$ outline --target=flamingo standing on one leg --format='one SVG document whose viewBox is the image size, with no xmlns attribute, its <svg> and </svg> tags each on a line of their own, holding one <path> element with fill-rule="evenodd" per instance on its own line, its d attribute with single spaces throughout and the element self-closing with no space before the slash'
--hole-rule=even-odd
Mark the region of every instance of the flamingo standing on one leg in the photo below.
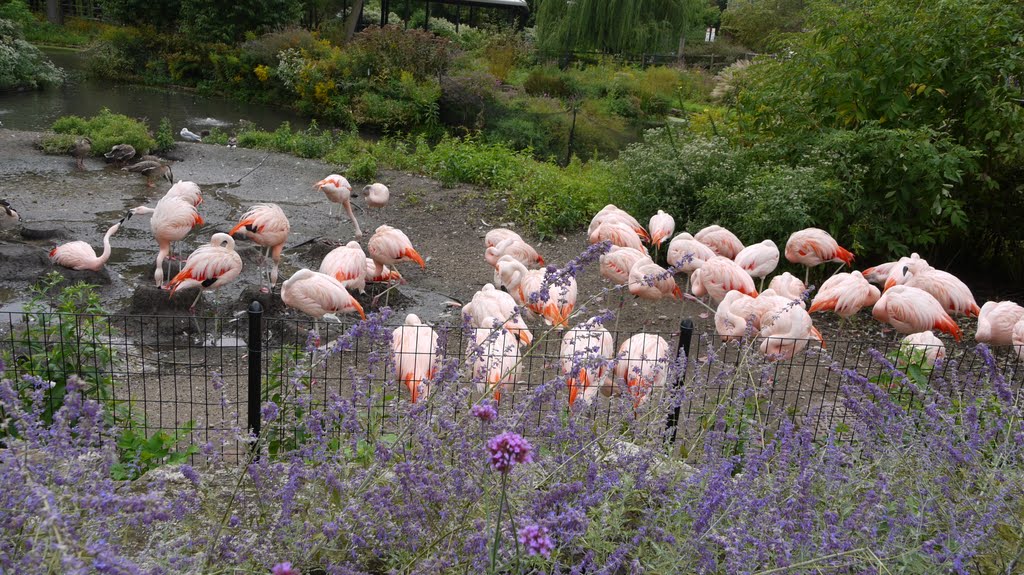
<svg viewBox="0 0 1024 575">
<path fill-rule="evenodd" d="M 783 273 L 774 277 L 769 284 L 769 289 L 773 291 L 777 294 L 790 300 L 799 300 L 799 306 L 806 308 L 806 303 L 803 299 L 807 288 L 803 281 L 788 272 Z"/>
<path fill-rule="evenodd" d="M 927 292 L 918 288 L 898 284 L 885 291 L 873 307 L 872 313 L 875 319 L 893 326 L 899 333 L 911 334 L 934 329 L 948 333 L 954 337 L 956 341 L 961 341 L 962 331 L 953 319 L 947 313 L 940 302 Z"/>
<path fill-rule="evenodd" d="M 493 326 L 486 321 L 496 319 L 502 322 L 502 327 L 513 335 L 524 345 L 530 345 L 533 340 L 533 336 L 520 313 L 515 300 L 510 294 L 495 288 L 493 284 L 488 283 L 475 293 L 471 301 L 462 308 L 463 317 L 472 327 L 481 328 L 489 328 Z"/>
<path fill-rule="evenodd" d="M 723 299 L 718 305 L 715 312 L 715 322 L 716 332 L 723 341 L 738 340 L 747 335 L 747 326 L 750 322 L 755 334 L 760 331 L 760 317 L 758 307 L 755 299 L 741 292 L 733 290 L 727 293 Z"/>
<path fill-rule="evenodd" d="M 266 248 L 273 261 L 269 277 L 270 283 L 269 288 L 261 288 L 261 291 L 272 291 L 277 282 L 279 265 L 283 248 L 290 231 L 290 226 L 288 218 L 277 204 L 269 203 L 255 205 L 243 214 L 238 224 L 231 229 L 229 234 L 233 235 L 240 232 L 255 243 Z"/>
<path fill-rule="evenodd" d="M 560 352 L 562 373 L 566 378 L 569 393 L 568 404 L 570 408 L 581 395 L 585 405 L 589 405 L 600 388 L 604 387 L 610 372 L 608 365 L 614 356 L 614 340 L 608 330 L 601 325 L 589 320 L 567 331 L 563 337 Z"/>
<path fill-rule="evenodd" d="M 833 311 L 846 321 L 864 307 L 874 306 L 881 294 L 880 290 L 869 282 L 860 272 L 855 270 L 851 273 L 843 273 L 832 276 L 823 283 L 814 298 L 808 311 L 812 313 L 818 311 Z"/>
<path fill-rule="evenodd" d="M 91 245 L 83 241 L 74 241 L 57 246 L 49 252 L 49 258 L 52 263 L 75 270 L 83 270 L 100 271 L 108 260 L 111 254 L 110 237 L 117 232 L 122 224 L 133 215 L 129 212 L 126 216 L 109 228 L 103 238 L 103 251 L 98 257 Z"/>
<path fill-rule="evenodd" d="M 370 258 L 366 258 L 359 242 L 351 241 L 345 245 L 334 249 L 325 256 L 319 268 L 320 272 L 334 277 L 349 290 L 357 290 L 361 293 L 365 293 L 366 276 L 367 270 L 366 261 Z"/>
<path fill-rule="evenodd" d="M 383 225 L 378 227 L 368 243 L 368 251 L 371 258 L 377 263 L 379 268 L 385 265 L 391 266 L 403 262 L 415 262 L 425 269 L 425 263 L 421 256 L 413 247 L 411 242 L 406 234 L 400 230 L 387 225 Z"/>
<path fill-rule="evenodd" d="M 647 399 L 654 388 L 663 387 L 668 377 L 670 356 L 669 345 L 665 339 L 655 334 L 645 333 L 637 333 L 629 338 L 620 346 L 616 359 L 614 374 L 617 380 L 625 382 L 634 397 L 634 409 L 639 408 Z"/>
<path fill-rule="evenodd" d="M 588 234 L 591 238 L 591 243 L 598 243 L 593 238 L 594 233 L 599 226 L 603 223 L 621 223 L 632 229 L 644 242 L 650 242 L 650 237 L 647 231 L 635 218 L 625 211 L 610 203 L 600 210 L 592 219 L 588 229 Z"/>
<path fill-rule="evenodd" d="M 281 294 L 282 302 L 288 307 L 304 313 L 312 317 L 314 321 L 314 329 L 317 333 L 316 344 L 319 345 L 319 336 L 318 321 L 328 314 L 336 319 L 338 313 L 358 313 L 361 318 L 365 320 L 365 314 L 362 307 L 338 280 L 328 275 L 303 268 L 296 272 L 282 284 Z M 314 364 L 316 359 L 314 353 Z"/>
<path fill-rule="evenodd" d="M 232 281 L 240 275 L 242 268 L 241 257 L 236 253 L 234 239 L 226 233 L 215 233 L 211 238 L 210 243 L 195 250 L 188 258 L 183 269 L 167 284 L 170 289 L 169 297 L 173 297 L 177 290 L 197 286 L 201 289 L 189 308 L 193 309 L 204 291 L 215 290 Z"/>
<path fill-rule="evenodd" d="M 795 354 L 805 349 L 812 338 L 818 340 L 824 349 L 825 342 L 821 334 L 813 325 L 813 321 L 806 310 L 779 296 L 771 297 L 767 292 L 757 299 L 765 299 L 767 304 L 762 306 L 759 322 L 761 326 L 760 334 L 764 339 L 760 345 L 760 350 L 764 355 L 786 361 L 792 359 Z"/>
<path fill-rule="evenodd" d="M 631 294 L 645 300 L 656 301 L 664 297 L 682 299 L 682 293 L 673 276 L 669 275 L 666 269 L 655 263 L 647 256 L 635 263 L 629 274 L 629 290 Z"/>
<path fill-rule="evenodd" d="M 498 262 L 497 271 L 502 283 L 510 292 L 518 303 L 544 318 L 546 323 L 557 328 L 564 328 L 568 326 L 568 319 L 574 309 L 577 298 L 577 285 L 575 279 L 569 275 L 567 282 L 561 284 L 549 283 L 545 286 L 546 271 L 540 270 L 529 270 L 520 262 L 510 256 L 505 256 Z"/>
<path fill-rule="evenodd" d="M 366 202 L 368 207 L 381 210 L 386 207 L 389 201 L 390 195 L 388 187 L 383 184 L 378 182 L 364 187 L 363 192 L 366 197 Z"/>
<path fill-rule="evenodd" d="M 672 239 L 669 245 L 666 259 L 668 264 L 687 275 L 686 290 L 690 290 L 690 284 L 693 272 L 702 266 L 705 261 L 712 258 L 716 255 L 709 247 L 693 238 L 689 233 L 681 232 Z"/>
<path fill-rule="evenodd" d="M 498 329 L 496 334 L 494 328 L 474 329 L 469 339 L 467 357 L 471 358 L 473 378 L 477 381 L 477 392 L 482 393 L 493 392 L 495 401 L 500 401 L 504 385 L 514 385 L 521 369 L 519 341 L 505 329 Z M 492 325 L 500 321 L 495 318 L 484 318 L 483 322 Z"/>
<path fill-rule="evenodd" d="M 943 306 L 948 313 L 972 316 L 978 316 L 980 310 L 971 291 L 966 284 L 954 275 L 944 271 L 936 269 L 919 260 L 911 262 L 901 267 L 897 266 L 896 273 L 891 273 L 885 284 L 885 289 L 900 284 L 920 288 L 934 296 Z"/>
<path fill-rule="evenodd" d="M 739 252 L 743 250 L 744 246 L 737 236 L 727 229 L 717 225 L 711 225 L 700 230 L 693 238 L 706 245 L 716 254 L 733 260 Z"/>
<path fill-rule="evenodd" d="M 356 219 L 351 204 L 352 190 L 351 186 L 346 178 L 337 174 L 332 174 L 314 184 L 314 188 L 322 191 L 331 203 L 338 203 L 342 205 L 352 222 L 355 229 L 355 238 L 362 238 L 362 232 Z M 333 216 L 333 205 L 329 209 L 329 216 Z"/>
<path fill-rule="evenodd" d="M 780 258 L 780 252 L 774 241 L 767 239 L 762 242 L 745 247 L 733 258 L 751 277 L 760 279 L 758 290 L 763 290 L 764 278 L 775 270 Z"/>
<path fill-rule="evenodd" d="M 193 204 L 180 197 L 164 197 L 157 204 L 155 209 L 142 206 L 131 209 L 131 213 L 138 215 L 152 214 L 150 226 L 159 247 L 154 274 L 154 279 L 158 288 L 162 286 L 164 277 L 162 265 L 165 259 L 169 257 L 173 260 L 175 256 L 171 249 L 172 243 L 182 240 L 196 225 L 202 225 L 204 221 Z"/>
<path fill-rule="evenodd" d="M 701 268 L 694 271 L 691 277 L 693 294 L 699 297 L 707 294 L 713 302 L 720 302 L 729 291 L 736 290 L 755 298 L 759 294 L 754 286 L 751 276 L 733 260 L 723 256 L 715 256 L 705 261 Z"/>
<path fill-rule="evenodd" d="M 427 397 L 429 393 L 429 380 L 433 378 L 438 368 L 436 354 L 438 335 L 431 327 L 421 321 L 416 314 L 407 314 L 404 325 L 393 330 L 391 348 L 393 353 L 398 380 L 406 386 L 410 392 L 412 403 L 416 403 L 419 397 Z"/>
<path fill-rule="evenodd" d="M 837 242 L 832 236 L 823 230 L 816 228 L 808 228 L 793 233 L 787 241 L 785 249 L 785 256 L 788 261 L 807 266 L 804 283 L 808 282 L 810 267 L 816 266 L 829 261 L 842 263 L 851 267 L 855 255 L 841 246 Z"/>
<path fill-rule="evenodd" d="M 662 210 L 658 210 L 658 212 L 650 218 L 648 228 L 649 234 L 651 238 L 651 243 L 655 248 L 656 254 L 663 242 L 671 237 L 675 229 L 675 221 L 673 217 Z"/>
</svg>

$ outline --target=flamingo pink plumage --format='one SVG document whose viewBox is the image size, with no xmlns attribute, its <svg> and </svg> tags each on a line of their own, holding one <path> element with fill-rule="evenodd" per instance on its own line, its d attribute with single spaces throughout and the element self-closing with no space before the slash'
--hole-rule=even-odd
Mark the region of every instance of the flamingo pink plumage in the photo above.
<svg viewBox="0 0 1024 575">
<path fill-rule="evenodd" d="M 610 222 L 621 223 L 632 229 L 640 238 L 646 242 L 650 242 L 650 238 L 647 232 L 641 224 L 632 216 L 625 211 L 610 203 L 600 210 L 592 219 L 588 229 L 588 236 L 592 236 L 601 223 Z M 592 240 L 591 243 L 597 243 Z"/>
<path fill-rule="evenodd" d="M 1024 321 L 1019 321 L 1013 328 L 1011 336 L 1011 344 L 1016 347 L 1016 350 L 1018 361 L 1024 360 Z"/>
<path fill-rule="evenodd" d="M 743 250 L 744 246 L 737 236 L 727 229 L 717 225 L 712 225 L 704 228 L 695 235 L 694 239 L 706 245 L 717 255 L 732 259 Z"/>
<path fill-rule="evenodd" d="M 897 266 L 895 273 L 891 272 L 885 284 L 885 290 L 895 285 L 905 285 L 922 289 L 935 297 L 943 306 L 948 313 L 972 316 L 977 316 L 980 310 L 971 291 L 966 284 L 950 273 L 933 268 L 925 262 L 920 260 L 910 262 L 901 268 Z"/>
<path fill-rule="evenodd" d="M 689 275 L 702 266 L 705 261 L 717 255 L 709 247 L 698 241 L 685 231 L 674 237 L 670 243 L 667 254 L 667 263 L 680 271 Z"/>
<path fill-rule="evenodd" d="M 693 295 L 701 296 L 707 293 L 714 302 L 720 302 L 729 291 L 736 290 L 746 294 L 752 297 L 756 297 L 758 293 L 754 286 L 751 276 L 731 259 L 723 256 L 715 256 L 705 261 L 701 268 L 695 270 L 691 276 Z"/>
<path fill-rule="evenodd" d="M 834 275 L 824 282 L 813 300 L 809 312 L 824 311 L 833 311 L 838 315 L 845 319 L 855 315 L 861 308 L 872 306 L 876 303 L 881 294 L 879 289 L 868 282 L 858 270 L 851 273 L 843 273 Z"/>
<path fill-rule="evenodd" d="M 952 335 L 959 342 L 963 332 L 934 296 L 921 289 L 904 285 L 897 285 L 885 291 L 873 307 L 872 314 L 875 319 L 893 326 L 899 333 L 911 334 L 935 329 Z"/>
<path fill-rule="evenodd" d="M 715 313 L 715 325 L 717 333 L 724 342 L 735 339 L 740 339 L 747 335 L 748 321 L 756 334 L 760 329 L 760 315 L 756 299 L 736 290 L 727 293 L 717 307 Z"/>
<path fill-rule="evenodd" d="M 925 331 L 906 336 L 902 340 L 900 348 L 901 354 L 907 356 L 911 356 L 916 353 L 920 353 L 924 362 L 929 367 L 934 366 L 935 362 L 940 359 L 945 359 L 946 355 L 946 351 L 944 343 L 934 335 L 932 331 Z"/>
<path fill-rule="evenodd" d="M 378 265 L 371 257 L 365 257 L 365 283 L 389 283 L 393 281 L 397 281 L 405 284 L 405 280 L 397 270 L 382 264 Z"/>
<path fill-rule="evenodd" d="M 325 256 L 319 268 L 319 272 L 333 277 L 339 281 L 346 289 L 365 293 L 366 276 L 367 272 L 366 257 L 359 243 L 355 241 L 350 241 L 346 245 L 335 248 Z"/>
<path fill-rule="evenodd" d="M 110 237 L 117 232 L 122 224 L 133 215 L 129 212 L 126 216 L 109 228 L 103 238 L 103 251 L 98 257 L 92 246 L 85 241 L 74 241 L 57 246 L 49 252 L 49 258 L 52 263 L 75 270 L 81 270 L 100 271 L 108 260 L 111 254 Z"/>
<path fill-rule="evenodd" d="M 975 338 L 977 342 L 993 345 L 1011 345 L 1014 328 L 1024 317 L 1024 307 L 1010 301 L 987 301 L 980 310 Z"/>
<path fill-rule="evenodd" d="M 506 228 L 495 228 L 486 233 L 485 240 L 485 248 L 497 246 L 498 244 L 507 239 L 515 239 L 523 242 L 523 238 L 515 232 Z"/>
<path fill-rule="evenodd" d="M 884 286 L 891 275 L 898 278 L 897 273 L 902 274 L 902 266 L 918 260 L 926 264 L 926 260 L 922 259 L 917 253 L 913 253 L 910 257 L 901 257 L 898 261 L 884 263 L 877 266 L 870 267 L 862 271 L 865 278 L 870 282 L 880 286 Z"/>
<path fill-rule="evenodd" d="M 529 270 L 520 262 L 509 256 L 504 256 L 498 263 L 497 271 L 502 283 L 510 292 L 518 303 L 544 318 L 544 322 L 557 328 L 567 327 L 569 318 L 574 308 L 577 298 L 577 287 L 575 279 L 570 276 L 564 286 L 551 283 L 544 287 L 546 272 L 542 270 Z"/>
<path fill-rule="evenodd" d="M 290 223 L 284 212 L 277 204 L 268 203 L 255 205 L 243 214 L 238 224 L 229 231 L 230 236 L 240 233 L 257 244 L 266 248 L 273 261 L 270 277 L 270 289 L 277 283 L 279 265 L 283 248 L 290 231 Z"/>
<path fill-rule="evenodd" d="M 322 191 L 331 203 L 338 203 L 342 205 L 353 224 L 356 238 L 362 238 L 362 232 L 356 219 L 351 206 L 352 189 L 350 184 L 347 179 L 340 175 L 336 174 L 332 174 L 314 184 L 314 188 Z M 333 212 L 333 205 L 329 211 L 329 217 Z"/>
<path fill-rule="evenodd" d="M 648 229 L 652 245 L 659 246 L 666 240 L 671 237 L 675 229 L 675 222 L 674 217 L 659 209 L 657 213 L 650 218 Z"/>
<path fill-rule="evenodd" d="M 524 345 L 530 345 L 534 337 L 518 311 L 516 302 L 510 294 L 495 288 L 493 284 L 488 283 L 475 293 L 470 303 L 466 304 L 462 309 L 463 318 L 473 327 L 480 328 L 492 328 L 492 324 L 485 321 L 496 319 L 502 323 L 502 327 L 511 333 Z"/>
<path fill-rule="evenodd" d="M 785 256 L 788 261 L 806 266 L 810 268 L 826 262 L 841 262 L 851 267 L 855 255 L 839 245 L 835 239 L 825 231 L 817 228 L 808 228 L 792 233 L 788 240 L 785 249 Z"/>
<path fill-rule="evenodd" d="M 181 197 L 175 196 L 168 197 L 164 196 L 157 204 L 155 209 L 142 206 L 134 208 L 130 212 L 141 215 L 151 214 L 150 227 L 159 247 L 154 274 L 155 283 L 159 288 L 163 283 L 163 261 L 169 257 L 174 258 L 171 249 L 172 243 L 184 239 L 195 226 L 203 225 L 204 221 L 193 203 Z"/>
<path fill-rule="evenodd" d="M 438 334 L 415 314 L 408 314 L 403 325 L 393 329 L 391 347 L 394 358 L 398 381 L 405 385 L 410 392 L 412 403 L 416 403 L 419 397 L 427 397 L 429 393 L 429 382 L 436 374 L 438 367 L 436 354 Z"/>
<path fill-rule="evenodd" d="M 347 313 L 358 313 L 361 318 L 365 320 L 365 314 L 362 307 L 338 280 L 328 275 L 303 268 L 294 273 L 291 277 L 282 284 L 281 297 L 284 304 L 289 307 L 300 311 L 315 319 L 319 319 L 328 314 Z"/>
<path fill-rule="evenodd" d="M 378 227 L 368 243 L 368 253 L 377 265 L 377 271 L 382 270 L 383 266 L 392 266 L 402 262 L 415 262 L 425 269 L 425 263 L 421 256 L 413 247 L 407 235 L 400 230 L 387 225 L 383 225 Z"/>
<path fill-rule="evenodd" d="M 468 343 L 467 357 L 471 357 L 473 365 L 472 370 L 474 379 L 477 380 L 477 391 L 482 394 L 492 390 L 496 401 L 500 401 L 504 385 L 514 385 L 521 369 L 519 343 L 508 331 L 501 329 L 485 328 L 473 330 Z M 493 325 L 497 320 L 493 318 L 484 318 L 483 322 Z"/>
<path fill-rule="evenodd" d="M 777 294 L 790 300 L 800 300 L 800 305 L 806 307 L 803 298 L 807 288 L 803 281 L 788 272 L 773 277 L 768 287 Z"/>
<path fill-rule="evenodd" d="M 210 243 L 195 250 L 188 258 L 183 269 L 168 283 L 171 298 L 178 289 L 187 289 L 194 286 L 199 286 L 200 290 L 190 307 L 194 307 L 204 291 L 216 290 L 237 278 L 242 270 L 242 264 L 240 256 L 235 252 L 235 241 L 229 234 L 217 233 L 211 237 Z"/>
<path fill-rule="evenodd" d="M 630 271 L 637 262 L 645 258 L 649 258 L 646 252 L 631 248 L 612 245 L 609 251 L 599 257 L 600 275 L 616 285 L 628 284 Z"/>
<path fill-rule="evenodd" d="M 636 249 L 641 251 L 645 251 L 641 237 L 636 232 L 633 228 L 624 223 L 616 221 L 604 221 L 597 226 L 589 235 L 589 243 L 594 244 L 604 241 L 609 241 L 614 245 Z"/>
<path fill-rule="evenodd" d="M 813 326 L 813 322 L 808 312 L 803 308 L 779 296 L 775 296 L 774 300 L 765 298 L 773 304 L 763 307 L 760 319 L 762 343 L 759 350 L 765 355 L 785 361 L 792 359 L 795 354 L 804 350 L 811 339 L 817 339 L 824 349 L 826 343 L 819 331 Z M 773 302 L 786 302 L 781 305 Z"/>
<path fill-rule="evenodd" d="M 545 265 L 543 258 L 539 255 L 535 248 L 520 239 L 510 237 L 503 240 L 496 245 L 485 248 L 485 259 L 492 267 L 496 267 L 498 261 L 503 256 L 508 255 L 513 257 L 529 268 L 536 268 Z"/>
<path fill-rule="evenodd" d="M 669 345 L 665 339 L 655 334 L 641 332 L 630 337 L 620 346 L 614 370 L 615 378 L 625 382 L 634 397 L 634 408 L 637 408 L 645 402 L 654 388 L 663 387 L 668 377 L 670 354 Z"/>
<path fill-rule="evenodd" d="M 189 181 L 178 181 L 165 193 L 164 198 L 177 197 L 191 203 L 195 206 L 199 206 L 204 201 L 201 189 L 195 182 Z"/>
<path fill-rule="evenodd" d="M 751 277 L 760 279 L 762 288 L 764 278 L 775 270 L 780 258 L 780 252 L 774 241 L 767 239 L 760 243 L 751 245 L 744 248 L 733 258 Z"/>
<path fill-rule="evenodd" d="M 682 299 L 682 293 L 673 276 L 667 274 L 667 270 L 654 262 L 649 257 L 638 260 L 631 269 L 629 275 L 629 290 L 631 294 L 645 300 L 656 301 L 664 297 Z"/>
<path fill-rule="evenodd" d="M 368 207 L 378 209 L 382 209 L 387 206 L 390 196 L 390 192 L 387 186 L 378 182 L 364 187 L 363 191 L 366 196 L 366 202 Z"/>
<path fill-rule="evenodd" d="M 568 401 L 570 409 L 582 393 L 582 400 L 586 405 L 591 402 L 599 389 L 605 386 L 609 373 L 608 364 L 614 357 L 614 341 L 607 329 L 589 319 L 568 331 L 563 336 L 560 352 L 562 373 L 566 378 L 569 394 Z"/>
</svg>

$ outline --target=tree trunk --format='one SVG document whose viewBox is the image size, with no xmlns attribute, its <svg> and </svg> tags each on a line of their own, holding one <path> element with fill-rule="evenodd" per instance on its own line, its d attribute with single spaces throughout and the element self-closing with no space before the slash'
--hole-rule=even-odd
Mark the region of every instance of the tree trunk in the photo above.
<svg viewBox="0 0 1024 575">
<path fill-rule="evenodd" d="M 354 0 L 352 6 L 351 10 L 345 24 L 345 43 L 350 42 L 354 37 L 359 20 L 362 13 L 363 4 L 364 0 Z"/>
<path fill-rule="evenodd" d="M 63 23 L 63 14 L 60 3 L 60 0 L 46 0 L 46 10 L 48 22 L 53 24 L 62 25 Z"/>
<path fill-rule="evenodd" d="M 677 57 L 681 65 L 685 67 L 685 54 L 684 56 L 685 49 L 685 45 L 686 37 L 685 32 L 681 33 L 679 44 L 678 46 Z"/>
</svg>

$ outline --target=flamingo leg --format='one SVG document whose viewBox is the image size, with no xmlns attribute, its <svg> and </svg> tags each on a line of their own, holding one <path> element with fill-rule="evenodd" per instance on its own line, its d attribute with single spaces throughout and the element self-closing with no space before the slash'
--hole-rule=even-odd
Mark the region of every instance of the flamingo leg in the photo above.
<svg viewBox="0 0 1024 575">
<path fill-rule="evenodd" d="M 806 265 L 805 270 L 805 279 L 804 283 L 805 287 L 808 285 L 809 277 L 809 273 L 810 267 Z"/>
<path fill-rule="evenodd" d="M 203 289 L 200 289 L 196 297 L 192 303 L 189 307 L 190 311 L 194 313 L 196 304 L 197 304 L 203 292 Z"/>
<path fill-rule="evenodd" d="M 760 279 L 759 287 L 758 292 L 763 292 L 763 286 L 765 278 L 765 276 L 762 276 Z"/>
</svg>

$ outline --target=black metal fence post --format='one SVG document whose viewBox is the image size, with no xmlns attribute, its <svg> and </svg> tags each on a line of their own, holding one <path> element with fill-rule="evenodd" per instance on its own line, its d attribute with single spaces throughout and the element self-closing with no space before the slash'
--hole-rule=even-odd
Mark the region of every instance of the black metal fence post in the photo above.
<svg viewBox="0 0 1024 575">
<path fill-rule="evenodd" d="M 248 355 L 248 388 L 247 392 L 248 412 L 248 428 L 254 435 L 259 436 L 261 429 L 261 391 L 262 369 L 262 321 L 263 309 L 259 301 L 253 301 L 248 308 L 248 319 L 249 333 L 247 345 Z"/>
<path fill-rule="evenodd" d="M 693 320 L 685 317 L 680 323 L 679 340 L 677 351 L 682 350 L 686 359 L 678 376 L 674 381 L 671 395 L 674 405 L 667 418 L 666 426 L 670 433 L 669 445 L 675 444 L 677 432 L 678 422 L 681 410 L 681 401 L 679 398 L 679 393 L 680 389 L 684 384 L 687 366 L 689 362 L 692 338 L 695 327 Z"/>
</svg>

